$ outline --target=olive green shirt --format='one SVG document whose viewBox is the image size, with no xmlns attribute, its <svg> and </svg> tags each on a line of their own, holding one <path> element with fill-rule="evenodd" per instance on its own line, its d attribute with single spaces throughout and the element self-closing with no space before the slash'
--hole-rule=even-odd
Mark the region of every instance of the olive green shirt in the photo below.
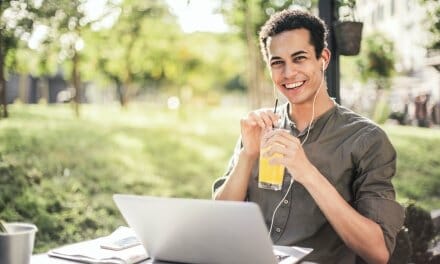
<svg viewBox="0 0 440 264">
<path fill-rule="evenodd" d="M 395 245 L 396 234 L 403 225 L 404 213 L 403 209 L 395 200 L 395 193 L 391 180 L 395 173 L 396 167 L 396 153 L 384 131 L 371 121 L 355 113 L 348 109 L 336 104 L 335 106 L 319 117 L 311 125 L 309 135 L 303 147 L 308 158 L 311 162 L 329 181 L 349 204 L 362 215 L 376 222 L 381 226 L 387 247 L 391 255 Z M 364 263 L 343 242 L 327 220 L 314 200 L 305 188 L 299 182 L 294 182 L 290 192 L 282 203 L 275 216 L 271 236 L 274 244 L 309 247 L 315 249 L 305 260 L 321 263 Z M 269 228 L 274 210 L 285 194 L 290 183 L 291 175 L 285 170 L 283 186 L 281 191 L 275 191 L 258 188 L 258 161 L 253 168 L 247 192 L 247 200 L 257 203 L 261 208 L 266 224 Z M 303 141 L 306 136 L 307 129 L 301 132 L 296 129 L 295 124 L 289 117 L 289 105 L 286 104 L 279 108 L 280 119 L 279 126 L 290 131 L 292 135 Z M 235 165 L 238 154 L 242 146 L 239 140 L 225 177 L 218 179 L 214 186 L 220 186 Z"/>
</svg>

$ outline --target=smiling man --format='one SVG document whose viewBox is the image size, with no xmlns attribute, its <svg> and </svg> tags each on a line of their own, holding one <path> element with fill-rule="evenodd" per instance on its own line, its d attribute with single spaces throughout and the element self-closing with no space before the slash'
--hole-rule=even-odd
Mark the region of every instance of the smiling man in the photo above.
<svg viewBox="0 0 440 264">
<path fill-rule="evenodd" d="M 215 182 L 214 198 L 222 200 L 243 200 L 255 202 L 261 207 L 274 244 L 310 247 L 315 249 L 305 260 L 323 263 L 387 263 L 394 249 L 396 235 L 403 223 L 403 209 L 395 200 L 395 193 L 391 180 L 395 173 L 396 153 L 383 130 L 371 121 L 338 104 L 329 96 L 324 76 L 331 55 L 326 46 L 327 29 L 321 19 L 308 13 L 296 10 L 285 10 L 271 16 L 260 31 L 260 43 L 263 56 L 268 66 L 274 86 L 289 100 L 275 112 L 267 109 L 252 111 L 240 121 L 241 135 L 225 176 Z M 258 188 L 258 158 L 260 154 L 260 140 L 263 132 L 267 133 L 265 137 L 270 148 L 266 155 L 278 154 L 270 163 L 285 166 L 284 178 L 281 191 Z M 283 129 L 271 129 L 276 126 Z"/>
</svg>

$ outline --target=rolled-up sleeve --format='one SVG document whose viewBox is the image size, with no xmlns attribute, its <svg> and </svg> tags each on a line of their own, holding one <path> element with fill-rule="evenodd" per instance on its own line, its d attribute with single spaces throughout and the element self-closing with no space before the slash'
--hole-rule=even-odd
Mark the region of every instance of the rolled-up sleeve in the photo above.
<svg viewBox="0 0 440 264">
<path fill-rule="evenodd" d="M 384 235 L 384 239 L 388 250 L 390 254 L 394 251 L 396 237 L 403 224 L 404 216 L 404 211 L 401 205 L 395 201 L 384 198 L 378 198 L 370 197 L 368 198 L 362 198 L 356 202 L 356 207 L 359 213 L 368 218 L 379 224 L 382 230 Z"/>
<path fill-rule="evenodd" d="M 356 145 L 356 149 L 354 159 L 357 165 L 356 177 L 353 183 L 353 191 L 355 199 L 354 206 L 359 213 L 379 224 L 383 232 L 386 245 L 390 254 L 394 251 L 396 237 L 404 222 L 404 210 L 400 204 L 395 201 L 395 191 L 391 181 L 396 171 L 396 152 L 385 133 L 379 128 L 373 128 L 365 132 L 359 139 Z"/>
</svg>

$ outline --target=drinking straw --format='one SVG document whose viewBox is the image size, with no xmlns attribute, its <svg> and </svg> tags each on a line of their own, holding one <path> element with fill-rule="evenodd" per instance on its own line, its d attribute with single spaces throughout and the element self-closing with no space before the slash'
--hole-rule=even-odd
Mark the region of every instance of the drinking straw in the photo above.
<svg viewBox="0 0 440 264">
<path fill-rule="evenodd" d="M 275 104 L 273 112 L 276 113 L 278 101 L 278 97 L 277 99 L 276 97 Z"/>
<path fill-rule="evenodd" d="M 277 99 L 276 97 L 275 104 L 274 108 L 273 113 L 276 113 L 278 101 L 278 97 Z M 274 126 L 272 123 L 272 128 L 274 128 Z"/>
</svg>

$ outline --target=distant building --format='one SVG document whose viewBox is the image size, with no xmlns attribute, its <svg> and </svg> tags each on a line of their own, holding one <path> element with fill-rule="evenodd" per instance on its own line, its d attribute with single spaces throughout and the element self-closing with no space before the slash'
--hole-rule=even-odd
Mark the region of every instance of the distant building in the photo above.
<svg viewBox="0 0 440 264">
<path fill-rule="evenodd" d="M 429 44 L 429 31 L 425 21 L 427 12 L 426 7 L 417 0 L 357 0 L 357 13 L 360 20 L 364 22 L 364 36 L 374 32 L 383 32 L 389 39 L 393 41 L 397 58 L 396 69 L 400 75 L 404 75 L 411 78 L 403 78 L 402 81 L 396 80 L 396 85 L 405 87 L 397 87 L 404 88 L 414 95 L 425 93 L 431 94 L 431 99 L 440 100 L 440 73 L 433 68 L 428 62 L 429 61 L 427 47 Z"/>
<path fill-rule="evenodd" d="M 398 55 L 398 62 L 396 66 L 399 72 L 410 72 L 423 66 L 426 53 L 426 49 L 429 33 L 423 21 L 426 16 L 426 12 L 423 6 L 416 0 L 357 0 L 357 12 L 360 20 L 364 22 L 364 35 L 374 32 L 381 32 L 385 33 L 387 37 L 393 41 Z"/>
<path fill-rule="evenodd" d="M 7 90 L 7 102 L 12 103 L 18 100 L 23 103 L 34 104 L 44 101 L 50 104 L 69 101 L 72 97 L 71 90 L 61 74 L 59 73 L 53 76 L 37 77 L 30 75 L 22 75 L 14 73 L 10 73 L 6 84 Z M 81 98 L 82 102 L 86 102 L 84 94 Z"/>
</svg>

